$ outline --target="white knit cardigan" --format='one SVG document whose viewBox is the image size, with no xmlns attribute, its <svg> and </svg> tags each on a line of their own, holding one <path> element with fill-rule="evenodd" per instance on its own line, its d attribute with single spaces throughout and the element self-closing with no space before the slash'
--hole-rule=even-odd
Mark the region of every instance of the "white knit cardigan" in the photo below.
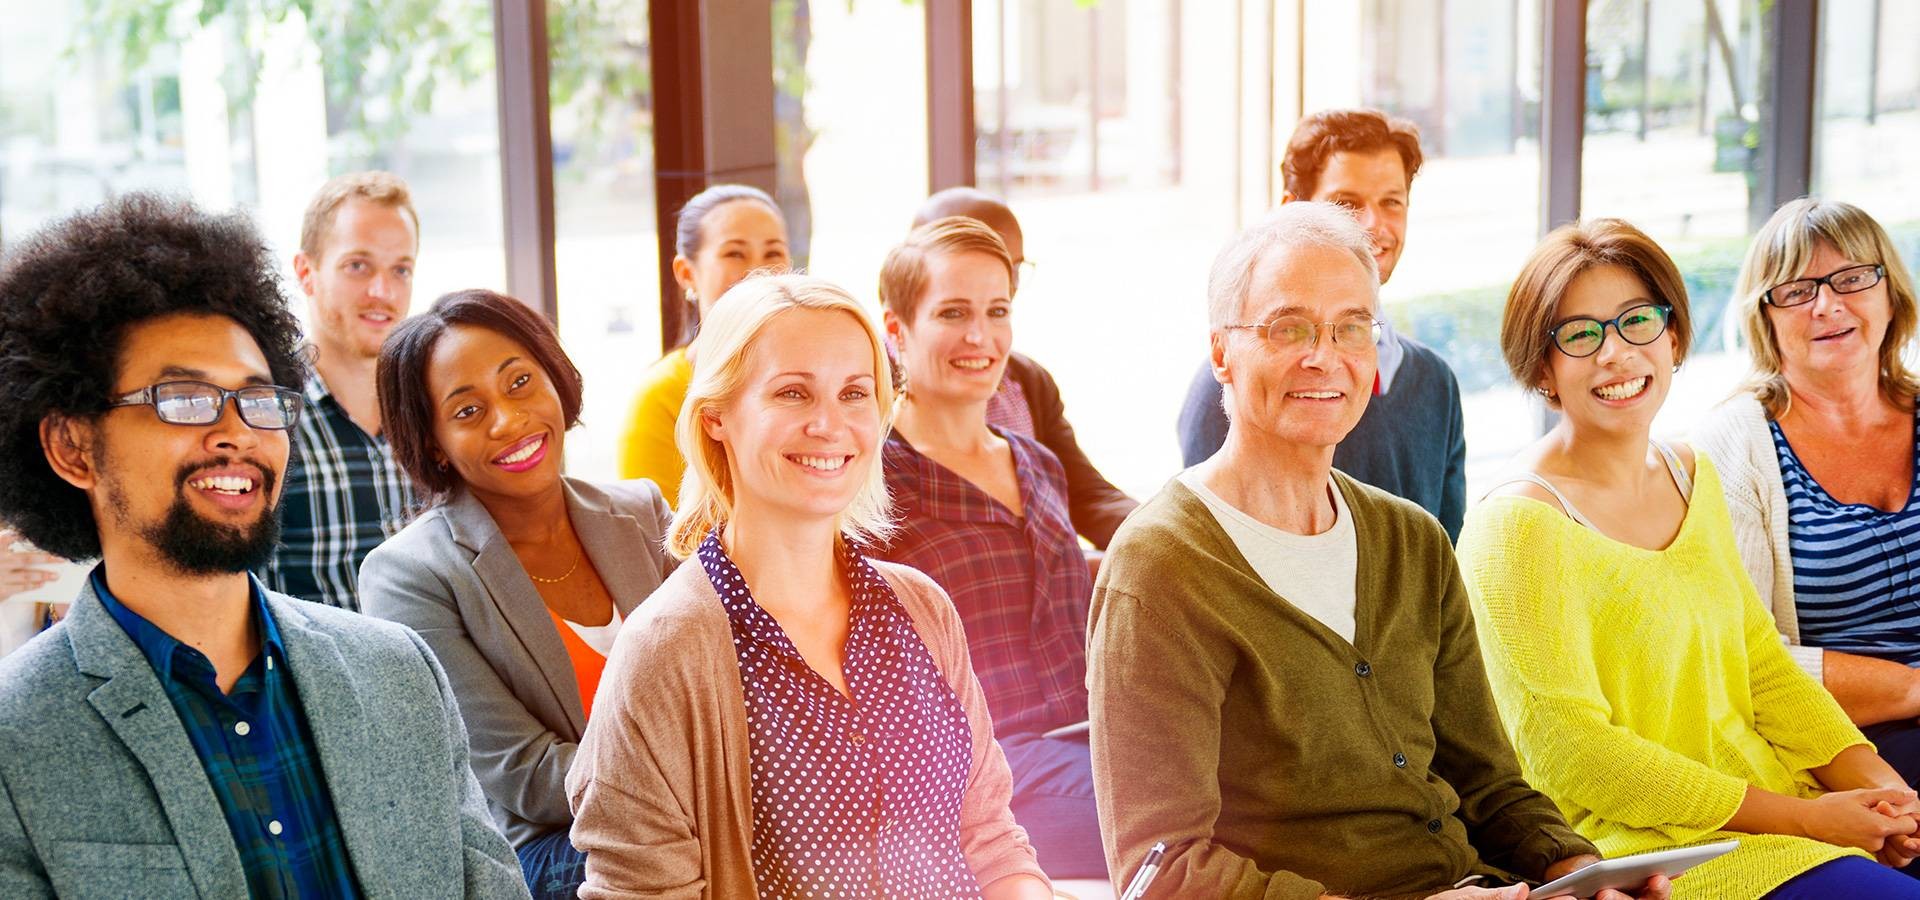
<svg viewBox="0 0 1920 900">
<path fill-rule="evenodd" d="M 1792 560 L 1788 536 L 1788 509 L 1781 471 L 1765 410 L 1754 396 L 1743 391 L 1716 407 L 1693 433 L 1690 444 L 1713 460 L 1722 482 L 1738 551 L 1763 604 L 1771 609 L 1777 628 L 1796 662 L 1819 681 L 1823 675 L 1823 649 L 1802 645 L 1797 621 Z"/>
</svg>

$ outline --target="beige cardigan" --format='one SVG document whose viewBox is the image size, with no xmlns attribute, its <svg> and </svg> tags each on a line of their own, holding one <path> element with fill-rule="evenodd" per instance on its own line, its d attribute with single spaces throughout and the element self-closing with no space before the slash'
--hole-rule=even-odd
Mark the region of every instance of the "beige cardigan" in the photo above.
<svg viewBox="0 0 1920 900">
<path fill-rule="evenodd" d="M 740 898 L 757 896 L 751 861 L 752 820 L 748 730 L 744 699 L 728 618 L 698 559 L 687 559 L 621 629 L 599 688 L 594 714 L 565 783 L 575 819 L 570 838 L 588 856 L 581 898 Z M 1027 836 L 1010 813 L 1011 778 L 1005 758 L 994 738 L 984 696 L 973 673 L 960 619 L 949 598 L 929 577 L 911 568 L 875 560 L 872 564 L 894 590 L 972 724 L 973 763 L 960 811 L 960 847 L 982 887 L 1010 875 L 1029 874 L 1044 879 Z"/>
<path fill-rule="evenodd" d="M 1716 407 L 1692 434 L 1690 444 L 1711 458 L 1721 479 L 1738 551 L 1763 605 L 1771 610 L 1776 626 L 1795 661 L 1818 681 L 1823 680 L 1823 649 L 1802 645 L 1797 624 L 1793 570 L 1788 533 L 1789 516 L 1782 477 L 1765 410 L 1752 394 L 1743 391 Z"/>
</svg>

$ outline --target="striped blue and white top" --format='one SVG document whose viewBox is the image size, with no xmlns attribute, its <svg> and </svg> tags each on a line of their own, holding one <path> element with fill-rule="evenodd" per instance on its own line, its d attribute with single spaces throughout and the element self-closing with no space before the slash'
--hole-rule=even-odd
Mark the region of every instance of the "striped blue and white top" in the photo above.
<svg viewBox="0 0 1920 900">
<path fill-rule="evenodd" d="M 1840 503 L 1812 478 L 1795 454 L 1776 421 L 1769 425 L 1781 470 L 1789 514 L 1788 537 L 1794 572 L 1795 599 L 1802 643 L 1837 651 L 1886 659 L 1920 667 L 1920 465 L 1903 509 L 1891 513 L 1866 504 Z M 1916 445 L 1920 447 L 1920 413 L 1915 418 Z"/>
</svg>

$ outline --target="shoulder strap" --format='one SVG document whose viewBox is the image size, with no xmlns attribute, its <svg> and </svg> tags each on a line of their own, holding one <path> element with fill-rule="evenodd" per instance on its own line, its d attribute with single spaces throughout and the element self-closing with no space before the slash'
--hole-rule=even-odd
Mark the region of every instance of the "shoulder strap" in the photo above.
<svg viewBox="0 0 1920 900">
<path fill-rule="evenodd" d="M 1581 513 L 1567 497 L 1549 481 L 1543 477 L 1534 473 L 1523 473 L 1516 477 L 1496 484 L 1489 490 L 1513 483 L 1524 482 L 1536 485 L 1544 489 L 1558 501 L 1566 515 L 1575 522 L 1587 528 L 1598 531 L 1597 527 L 1585 516 Z"/>
<path fill-rule="evenodd" d="M 1690 503 L 1693 486 L 1692 480 L 1685 470 L 1677 455 L 1667 443 L 1654 439 L 1651 444 L 1662 456 L 1673 480 L 1684 500 Z"/>
</svg>

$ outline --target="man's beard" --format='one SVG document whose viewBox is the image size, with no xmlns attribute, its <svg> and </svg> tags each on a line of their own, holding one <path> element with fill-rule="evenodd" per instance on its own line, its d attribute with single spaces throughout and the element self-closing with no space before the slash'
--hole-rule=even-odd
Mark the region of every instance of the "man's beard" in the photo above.
<svg viewBox="0 0 1920 900">
<path fill-rule="evenodd" d="M 138 533 L 162 560 L 184 575 L 230 574 L 261 569 L 272 557 L 280 539 L 281 525 L 277 504 L 264 509 L 259 519 L 249 526 L 232 526 L 211 521 L 194 511 L 184 494 L 187 481 L 207 466 L 184 467 L 176 476 L 176 495 L 162 521 L 135 527 Z M 131 518 L 124 494 L 116 484 L 108 489 L 108 501 L 120 523 L 127 524 Z M 255 489 L 270 497 L 277 480 L 274 474 L 260 467 L 261 479 Z"/>
</svg>

